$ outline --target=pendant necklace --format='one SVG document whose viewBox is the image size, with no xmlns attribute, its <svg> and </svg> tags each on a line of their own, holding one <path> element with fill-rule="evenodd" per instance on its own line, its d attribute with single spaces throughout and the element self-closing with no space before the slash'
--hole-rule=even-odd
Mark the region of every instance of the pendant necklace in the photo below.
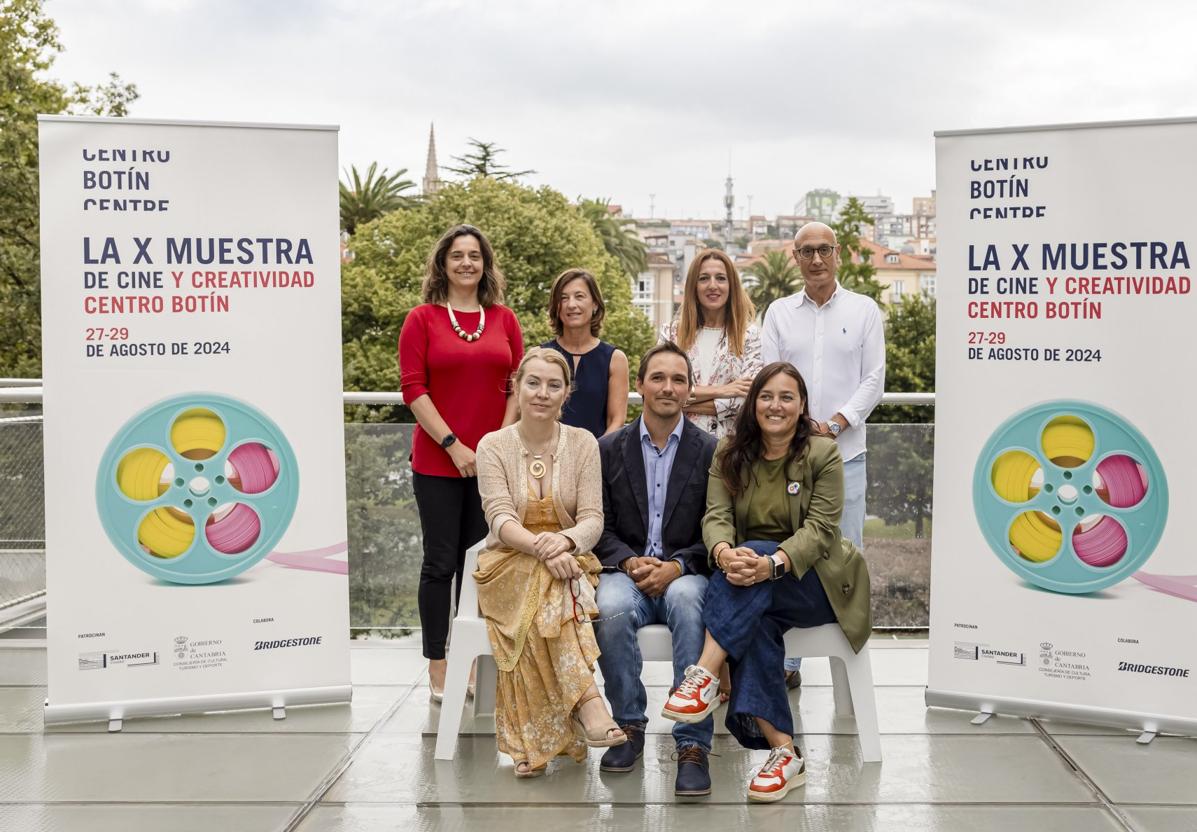
<svg viewBox="0 0 1197 832">
<path fill-rule="evenodd" d="M 533 460 L 528 467 L 528 474 L 534 479 L 541 479 L 545 474 L 547 469 L 542 459 L 543 453 L 541 454 L 533 454 Z"/>
<path fill-rule="evenodd" d="M 485 327 L 485 308 L 480 306 L 480 317 L 477 330 L 473 333 L 466 333 L 460 326 L 450 303 L 446 300 L 446 306 L 451 324 L 453 329 L 458 336 L 467 342 L 477 341 L 481 336 Z"/>
<path fill-rule="evenodd" d="M 527 468 L 529 476 L 538 480 L 546 474 L 547 468 L 543 458 L 544 455 L 553 444 L 551 439 L 549 443 L 540 453 L 534 453 L 527 451 L 532 457 L 532 462 L 529 463 Z"/>
</svg>

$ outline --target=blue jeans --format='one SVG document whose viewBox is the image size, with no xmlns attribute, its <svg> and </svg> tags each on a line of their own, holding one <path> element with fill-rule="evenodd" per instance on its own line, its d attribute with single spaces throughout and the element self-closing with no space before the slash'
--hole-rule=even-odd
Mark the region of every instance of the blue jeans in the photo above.
<svg viewBox="0 0 1197 832">
<path fill-rule="evenodd" d="M 865 495 L 867 486 L 866 453 L 863 453 L 844 463 L 844 501 L 840 524 L 841 538 L 851 541 L 863 553 L 863 530 L 865 515 Z M 787 657 L 784 662 L 785 671 L 799 670 L 801 663 L 801 657 Z"/>
<path fill-rule="evenodd" d="M 843 539 L 851 541 L 863 553 L 863 530 L 865 515 L 865 499 L 867 484 L 866 459 L 867 454 L 863 453 L 844 463 L 844 503 L 841 517 L 840 528 Z"/>
<path fill-rule="evenodd" d="M 595 636 L 601 652 L 598 662 L 604 678 L 604 689 L 611 706 L 613 719 L 620 724 L 647 725 L 647 694 L 641 679 L 643 661 L 637 639 L 638 628 L 651 624 L 666 624 L 671 631 L 673 647 L 673 686 L 679 685 L 688 666 L 696 664 L 703 648 L 705 635 L 702 613 L 708 578 L 695 574 L 686 574 L 671 582 L 662 596 L 652 599 L 641 592 L 630 577 L 621 572 L 603 572 L 596 595 L 601 618 L 595 624 Z M 675 723 L 672 731 L 677 749 L 695 745 L 710 752 L 714 720 L 709 717 L 697 724 Z"/>
<path fill-rule="evenodd" d="M 836 622 L 835 615 L 815 569 L 808 569 L 800 579 L 789 573 L 779 580 L 738 587 L 729 583 L 721 571 L 710 579 L 704 611 L 706 626 L 712 637 L 727 653 L 732 679 L 732 692 L 725 723 L 730 731 L 744 747 L 763 749 L 770 747 L 756 721 L 759 716 L 783 733 L 793 736 L 793 720 L 783 680 L 776 667 L 784 654 L 784 633 L 793 627 L 813 627 Z M 755 540 L 742 543 L 762 556 L 777 550 L 777 542 Z"/>
</svg>

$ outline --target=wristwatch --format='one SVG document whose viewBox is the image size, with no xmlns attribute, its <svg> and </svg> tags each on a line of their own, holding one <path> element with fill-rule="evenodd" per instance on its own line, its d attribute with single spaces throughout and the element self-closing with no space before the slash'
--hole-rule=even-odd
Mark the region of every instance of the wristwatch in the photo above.
<svg viewBox="0 0 1197 832">
<path fill-rule="evenodd" d="M 838 437 L 842 429 L 841 425 L 833 419 L 827 421 L 828 429 L 833 437 Z"/>
<path fill-rule="evenodd" d="M 446 449 L 457 441 L 457 437 L 453 433 L 449 433 L 441 440 L 440 445 L 441 449 Z"/>
<path fill-rule="evenodd" d="M 770 580 L 778 580 L 785 576 L 787 569 L 786 562 L 780 553 L 775 553 L 770 556 L 773 563 L 773 568 Z"/>
</svg>

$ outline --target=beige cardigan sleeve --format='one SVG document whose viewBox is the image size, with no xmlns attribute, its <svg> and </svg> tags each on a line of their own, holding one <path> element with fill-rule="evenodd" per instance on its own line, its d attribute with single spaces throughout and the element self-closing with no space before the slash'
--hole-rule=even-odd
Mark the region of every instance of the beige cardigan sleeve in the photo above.
<svg viewBox="0 0 1197 832">
<path fill-rule="evenodd" d="M 503 462 L 502 443 L 499 431 L 485 435 L 479 442 L 476 451 L 476 464 L 478 475 L 478 484 L 483 511 L 493 538 L 498 539 L 500 530 L 507 521 L 520 522 L 512 495 L 513 488 L 509 481 Z"/>
<path fill-rule="evenodd" d="M 579 429 L 577 433 L 578 441 L 574 449 L 575 453 L 577 500 L 574 526 L 563 530 L 562 534 L 574 542 L 578 553 L 591 552 L 601 535 L 604 521 L 602 497 L 602 481 L 600 457 L 597 441 L 590 432 Z"/>
</svg>

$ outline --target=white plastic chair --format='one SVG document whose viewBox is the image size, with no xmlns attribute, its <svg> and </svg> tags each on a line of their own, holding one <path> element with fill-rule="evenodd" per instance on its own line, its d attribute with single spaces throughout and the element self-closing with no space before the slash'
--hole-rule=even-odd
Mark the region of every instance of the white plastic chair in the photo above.
<svg viewBox="0 0 1197 832">
<path fill-rule="evenodd" d="M 466 551 L 461 592 L 456 615 L 452 623 L 447 671 L 438 727 L 435 760 L 450 760 L 454 757 L 473 660 L 478 659 L 473 710 L 474 715 L 493 712 L 497 679 L 497 672 L 484 620 L 479 616 L 476 584 L 472 576 L 485 541 L 481 540 Z"/>
<path fill-rule="evenodd" d="M 478 659 L 473 715 L 493 712 L 497 674 L 485 625 L 478 613 L 476 585 L 472 578 L 484 540 L 468 549 L 465 560 L 463 584 L 457 614 L 453 621 L 444 696 L 439 720 L 435 760 L 452 760 L 455 755 L 471 664 Z M 864 762 L 879 762 L 882 758 L 869 649 L 867 643 L 858 654 L 853 651 L 837 623 L 817 627 L 791 629 L 785 635 L 786 655 L 830 658 L 836 715 L 856 716 L 858 735 Z M 672 662 L 672 637 L 666 625 L 647 625 L 637 632 L 643 660 Z"/>
<path fill-rule="evenodd" d="M 882 758 L 870 656 L 867 643 L 858 654 L 854 652 L 838 624 L 833 623 L 810 628 L 793 628 L 785 633 L 785 655 L 807 658 L 828 657 L 832 676 L 835 711 L 838 716 L 851 716 L 855 713 L 862 756 L 864 762 L 880 762 Z M 672 661 L 672 638 L 667 626 L 658 624 L 643 627 L 637 632 L 643 661 Z"/>
</svg>

